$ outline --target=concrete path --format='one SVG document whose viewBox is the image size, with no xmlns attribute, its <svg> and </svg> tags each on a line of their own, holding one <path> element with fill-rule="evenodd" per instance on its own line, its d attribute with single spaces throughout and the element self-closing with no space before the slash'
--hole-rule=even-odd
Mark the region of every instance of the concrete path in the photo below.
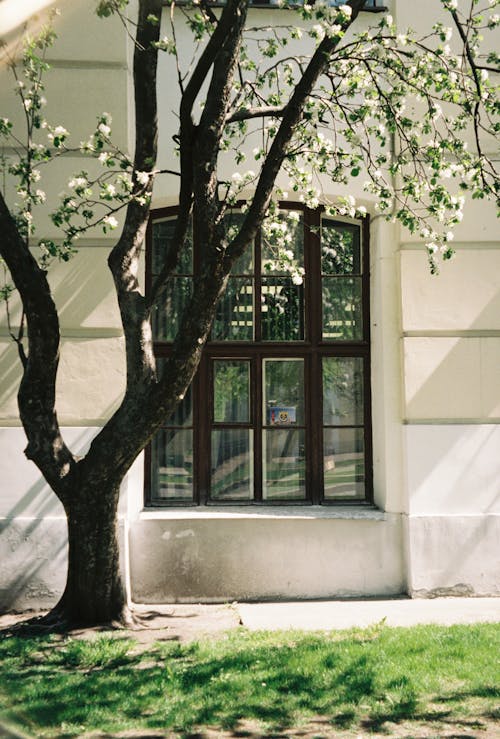
<svg viewBox="0 0 500 739">
<path fill-rule="evenodd" d="M 314 630 L 346 629 L 353 627 L 365 627 L 385 619 L 388 626 L 412 626 L 418 624 L 436 624 L 449 625 L 463 623 L 490 622 L 500 622 L 500 598 L 436 598 L 434 599 L 404 599 L 325 601 L 236 604 L 242 625 L 252 630 L 262 629 L 267 630 L 289 629 Z"/>
</svg>

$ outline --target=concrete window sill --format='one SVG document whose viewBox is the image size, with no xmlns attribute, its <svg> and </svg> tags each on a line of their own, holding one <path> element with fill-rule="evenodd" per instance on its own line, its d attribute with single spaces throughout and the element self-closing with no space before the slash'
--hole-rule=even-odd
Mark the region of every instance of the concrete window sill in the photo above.
<svg viewBox="0 0 500 739">
<path fill-rule="evenodd" d="M 358 520 L 386 520 L 386 513 L 374 507 L 367 507 L 345 506 L 340 507 L 326 506 L 308 506 L 300 507 L 294 506 L 284 507 L 260 506 L 258 507 L 232 507 L 217 508 L 213 507 L 193 508 L 177 508 L 145 509 L 140 512 L 139 520 L 154 520 L 233 519 L 288 519 L 292 518 L 301 519 L 335 519 Z"/>
</svg>

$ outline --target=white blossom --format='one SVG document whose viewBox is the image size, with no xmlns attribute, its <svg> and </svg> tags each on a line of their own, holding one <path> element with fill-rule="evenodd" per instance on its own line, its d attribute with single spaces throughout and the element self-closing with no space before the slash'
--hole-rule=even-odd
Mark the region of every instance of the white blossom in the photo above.
<svg viewBox="0 0 500 739">
<path fill-rule="evenodd" d="M 83 187 L 86 187 L 88 183 L 87 184 L 87 179 L 84 177 L 75 177 L 68 181 L 68 187 L 72 189 Z"/>
<path fill-rule="evenodd" d="M 116 193 L 116 189 L 114 185 L 109 183 L 106 183 L 103 188 L 103 194 L 107 197 L 113 197 Z"/>
<path fill-rule="evenodd" d="M 342 5 L 339 7 L 339 11 L 344 15 L 350 18 L 352 14 L 352 9 L 350 6 L 346 5 Z"/>
<path fill-rule="evenodd" d="M 111 229 L 115 229 L 118 225 L 118 223 L 117 219 L 113 216 L 105 216 L 103 220 L 103 223 Z"/>
</svg>

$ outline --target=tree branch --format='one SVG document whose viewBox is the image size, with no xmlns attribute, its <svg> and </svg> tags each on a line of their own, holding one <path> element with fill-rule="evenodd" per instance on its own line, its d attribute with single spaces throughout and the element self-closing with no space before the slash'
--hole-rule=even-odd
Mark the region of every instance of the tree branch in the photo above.
<svg viewBox="0 0 500 739">
<path fill-rule="evenodd" d="M 255 237 L 258 226 L 262 221 L 267 210 L 277 176 L 284 160 L 296 126 L 301 119 L 305 103 L 312 92 L 318 79 L 328 67 L 331 55 L 340 42 L 340 36 L 329 37 L 325 36 L 317 48 L 295 88 L 282 116 L 281 123 L 262 168 L 252 201 L 247 211 L 245 219 L 239 232 L 228 247 L 225 254 L 230 265 L 242 254 L 250 241 Z M 352 25 L 364 4 L 364 0 L 349 0 L 346 4 L 350 6 L 352 10 L 351 18 L 343 23 L 342 28 L 344 32 Z"/>
<path fill-rule="evenodd" d="M 27 458 L 33 460 L 63 502 L 68 493 L 67 480 L 69 473 L 74 467 L 76 461 L 62 439 L 55 410 L 55 384 L 58 365 L 60 336 L 58 316 L 45 273 L 40 268 L 20 234 L 0 192 L 0 227 L 2 234 L 0 241 L 0 252 L 8 268 L 21 297 L 28 327 L 28 357 L 23 361 L 24 371 L 18 394 L 20 416 L 28 439 L 28 445 L 25 451 Z"/>
<path fill-rule="evenodd" d="M 138 261 L 145 237 L 149 216 L 150 204 L 147 198 L 139 200 L 132 199 L 127 208 L 124 226 L 119 240 L 109 256 L 108 263 L 114 279 L 126 342 L 127 368 L 127 392 L 135 389 L 139 381 L 155 372 L 148 318 L 148 308 L 138 283 Z M 134 53 L 134 76 L 136 145 L 134 159 L 134 171 L 151 172 L 147 189 L 152 190 L 154 177 L 153 170 L 156 164 L 158 127 L 157 116 L 157 98 L 156 91 L 158 50 L 155 45 L 159 38 L 160 26 L 147 20 L 150 15 L 161 16 L 162 0 L 140 0 L 137 32 Z M 135 181 L 133 194 L 138 195 L 144 187 Z"/>
<path fill-rule="evenodd" d="M 278 118 L 282 116 L 285 110 L 286 106 L 263 106 L 252 108 L 246 107 L 236 111 L 229 116 L 226 120 L 226 124 L 258 118 L 270 117 L 274 117 Z"/>
</svg>

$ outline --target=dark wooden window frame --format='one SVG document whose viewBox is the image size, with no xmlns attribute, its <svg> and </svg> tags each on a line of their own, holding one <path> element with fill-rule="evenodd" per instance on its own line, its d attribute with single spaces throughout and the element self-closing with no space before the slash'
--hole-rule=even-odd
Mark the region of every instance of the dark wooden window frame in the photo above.
<svg viewBox="0 0 500 739">
<path fill-rule="evenodd" d="M 322 334 L 320 225 L 324 208 L 309 210 L 302 203 L 284 202 L 282 208 L 302 212 L 304 217 L 305 301 L 306 308 L 305 323 L 306 339 L 291 342 L 251 341 L 208 341 L 198 371 L 192 385 L 193 421 L 193 497 L 192 501 L 164 500 L 151 496 L 151 444 L 145 450 L 145 506 L 154 508 L 206 506 L 302 506 L 315 505 L 338 506 L 353 505 L 360 506 L 373 505 L 373 469 L 371 399 L 370 332 L 370 285 L 369 220 L 366 216 L 360 223 L 362 243 L 362 308 L 363 338 L 358 340 L 322 340 Z M 264 427 L 262 420 L 262 360 L 274 358 L 304 359 L 304 386 L 305 424 L 307 428 L 306 480 L 307 500 L 262 500 L 262 434 Z M 359 357 L 363 359 L 365 486 L 366 498 L 323 499 L 323 427 L 322 422 L 323 414 L 321 385 L 322 357 Z M 213 359 L 250 360 L 251 404 L 250 415 L 254 436 L 254 485 L 256 493 L 254 500 L 242 501 L 209 500 L 210 471 L 210 433 L 213 426 L 212 369 Z M 177 210 L 176 206 L 153 210 L 146 236 L 146 291 L 151 287 L 152 229 L 154 221 L 175 217 Z M 173 342 L 155 342 L 154 349 L 157 357 L 168 357 Z M 198 265 L 196 239 L 194 234 L 194 270 Z M 200 403 L 201 398 L 211 398 L 210 402 Z M 233 426 L 240 428 L 248 426 L 240 423 Z M 260 279 L 254 264 L 255 278 Z M 343 221 L 329 216 L 328 220 Z M 165 423 L 165 428 L 175 428 Z"/>
<path fill-rule="evenodd" d="M 366 0 L 365 5 L 362 9 L 362 12 L 379 13 L 387 11 L 387 6 L 383 5 L 380 0 Z M 279 5 L 269 0 L 252 0 L 251 7 L 259 9 L 280 9 Z M 210 0 L 210 7 L 223 7 L 224 3 L 222 0 Z M 183 0 L 177 0 L 176 4 L 181 5 L 188 4 Z M 294 2 L 292 0 L 291 5 L 299 5 L 299 2 Z M 168 7 L 170 3 L 165 0 L 164 5 Z M 311 0 L 311 4 L 314 5 L 314 0 Z"/>
</svg>

